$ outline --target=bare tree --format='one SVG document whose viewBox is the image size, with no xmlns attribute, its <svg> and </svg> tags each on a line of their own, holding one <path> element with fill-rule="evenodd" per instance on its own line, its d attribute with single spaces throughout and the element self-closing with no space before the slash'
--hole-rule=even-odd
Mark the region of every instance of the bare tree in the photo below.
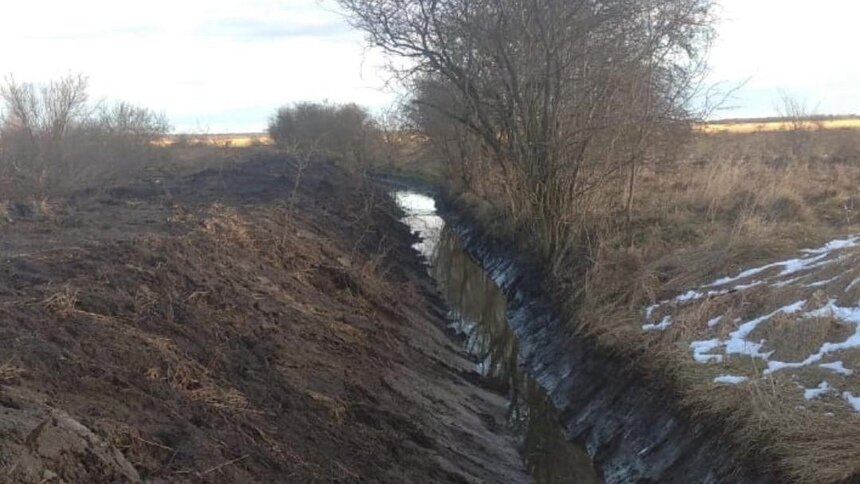
<svg viewBox="0 0 860 484">
<path fill-rule="evenodd" d="M 37 198 L 75 186 L 84 180 L 103 182 L 143 164 L 153 153 L 155 140 L 168 132 L 170 127 L 163 115 L 125 103 L 112 103 L 102 102 L 94 105 L 89 102 L 87 77 L 80 75 L 70 75 L 41 86 L 19 82 L 10 77 L 0 87 L 0 98 L 3 108 L 0 118 L 0 176 L 17 180 L 22 191 L 28 191 Z"/>
<path fill-rule="evenodd" d="M 571 227 L 582 222 L 609 186 L 617 187 L 614 202 L 630 211 L 638 168 L 648 154 L 652 139 L 667 127 L 687 120 L 686 106 L 704 68 L 704 55 L 712 37 L 711 0 L 340 0 L 340 4 L 351 13 L 354 25 L 367 32 L 371 44 L 407 62 L 395 72 L 403 79 L 429 82 L 451 95 L 440 104 L 440 96 L 420 96 L 414 101 L 465 128 L 482 146 L 504 192 L 509 214 L 540 235 L 547 258 L 568 251 L 578 234 Z"/>
<path fill-rule="evenodd" d="M 821 120 L 817 113 L 817 109 L 812 108 L 806 100 L 791 95 L 786 92 L 781 92 L 779 101 L 776 107 L 778 113 L 785 123 L 786 128 L 785 132 L 791 152 L 791 156 L 796 160 L 808 160 L 812 155 L 814 139 L 811 132 L 821 128 Z"/>
</svg>

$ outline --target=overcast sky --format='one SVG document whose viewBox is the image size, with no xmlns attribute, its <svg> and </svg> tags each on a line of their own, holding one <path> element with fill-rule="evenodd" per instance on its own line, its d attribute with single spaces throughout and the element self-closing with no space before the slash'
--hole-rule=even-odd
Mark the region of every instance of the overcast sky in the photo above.
<svg viewBox="0 0 860 484">
<path fill-rule="evenodd" d="M 396 100 L 396 92 L 386 86 L 382 57 L 364 49 L 361 33 L 351 31 L 330 0 L 152 0 L 129 2 L 113 0 L 33 0 L 7 2 L 0 17 L 0 75 L 14 74 L 17 80 L 41 82 L 69 72 L 89 75 L 94 97 L 127 100 L 167 113 L 177 131 L 261 131 L 274 107 L 298 100 L 354 101 L 378 111 Z M 720 37 L 712 53 L 711 82 L 724 82 L 728 86 L 747 81 L 730 104 L 736 108 L 719 112 L 717 117 L 772 116 L 781 90 L 807 101 L 824 113 L 860 113 L 860 65 L 857 60 L 855 26 L 860 18 L 860 2 L 851 0 L 722 0 Z"/>
</svg>

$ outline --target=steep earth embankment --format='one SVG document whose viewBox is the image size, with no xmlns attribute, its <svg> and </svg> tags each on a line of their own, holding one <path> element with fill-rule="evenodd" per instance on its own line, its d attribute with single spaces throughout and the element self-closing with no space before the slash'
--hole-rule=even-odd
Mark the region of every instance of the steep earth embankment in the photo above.
<svg viewBox="0 0 860 484">
<path fill-rule="evenodd" d="M 294 165 L 275 154 L 262 152 L 254 160 L 228 171 L 208 171 L 184 178 L 141 181 L 120 189 L 87 192 L 47 205 L 5 204 L 0 238 L 0 482 L 526 482 L 513 438 L 505 430 L 505 399 L 479 387 L 473 365 L 444 332 L 444 309 L 410 245 L 415 241 L 398 221 L 392 202 L 354 177 L 325 164 L 310 167 L 299 180 Z"/>
<path fill-rule="evenodd" d="M 769 473 L 767 464 L 751 462 L 738 455 L 718 422 L 694 421 L 680 408 L 669 388 L 621 355 L 613 355 L 588 338 L 575 334 L 560 316 L 559 306 L 547 295 L 552 293 L 538 268 L 511 245 L 487 235 L 465 209 L 449 206 L 443 211 L 445 219 L 461 238 L 465 248 L 501 288 L 508 298 L 508 319 L 519 341 L 521 366 L 547 390 L 560 414 L 560 422 L 570 439 L 583 442 L 606 483 L 646 482 L 709 483 L 779 482 L 779 477 Z"/>
</svg>

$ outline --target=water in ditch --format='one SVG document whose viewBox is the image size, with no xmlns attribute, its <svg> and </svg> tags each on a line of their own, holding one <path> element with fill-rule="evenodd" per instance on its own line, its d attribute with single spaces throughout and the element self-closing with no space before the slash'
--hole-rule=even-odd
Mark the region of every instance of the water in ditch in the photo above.
<svg viewBox="0 0 860 484">
<path fill-rule="evenodd" d="M 395 192 L 395 199 L 406 214 L 404 221 L 422 240 L 415 246 L 427 260 L 430 272 L 436 280 L 451 310 L 450 320 L 455 330 L 464 335 L 467 349 L 478 361 L 477 368 L 492 386 L 506 393 L 509 397 L 508 423 L 522 439 L 523 455 L 527 468 L 537 484 L 579 483 L 583 484 L 600 483 L 599 478 L 583 448 L 566 439 L 557 421 L 555 408 L 539 384 L 520 370 L 518 363 L 518 342 L 507 322 L 505 296 L 480 266 L 475 263 L 464 250 L 456 234 L 446 229 L 444 220 L 437 214 L 433 198 L 411 191 Z"/>
</svg>

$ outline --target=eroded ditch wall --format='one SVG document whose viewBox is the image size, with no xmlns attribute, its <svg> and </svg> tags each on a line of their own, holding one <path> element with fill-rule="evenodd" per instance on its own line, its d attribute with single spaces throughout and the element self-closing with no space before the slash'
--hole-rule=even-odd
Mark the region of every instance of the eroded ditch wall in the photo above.
<svg viewBox="0 0 860 484">
<path fill-rule="evenodd" d="M 437 194 L 441 214 L 453 231 L 459 235 L 465 249 L 486 271 L 508 298 L 508 319 L 519 341 L 521 366 L 544 387 L 560 413 L 560 423 L 571 440 L 582 441 L 606 483 L 639 482 L 755 483 L 780 481 L 776 476 L 769 476 L 755 465 L 735 458 L 718 425 L 694 423 L 683 417 L 669 395 L 659 385 L 620 359 L 601 353 L 587 339 L 573 335 L 542 290 L 540 271 L 517 253 L 513 246 L 487 236 L 473 219 Z"/>
</svg>

